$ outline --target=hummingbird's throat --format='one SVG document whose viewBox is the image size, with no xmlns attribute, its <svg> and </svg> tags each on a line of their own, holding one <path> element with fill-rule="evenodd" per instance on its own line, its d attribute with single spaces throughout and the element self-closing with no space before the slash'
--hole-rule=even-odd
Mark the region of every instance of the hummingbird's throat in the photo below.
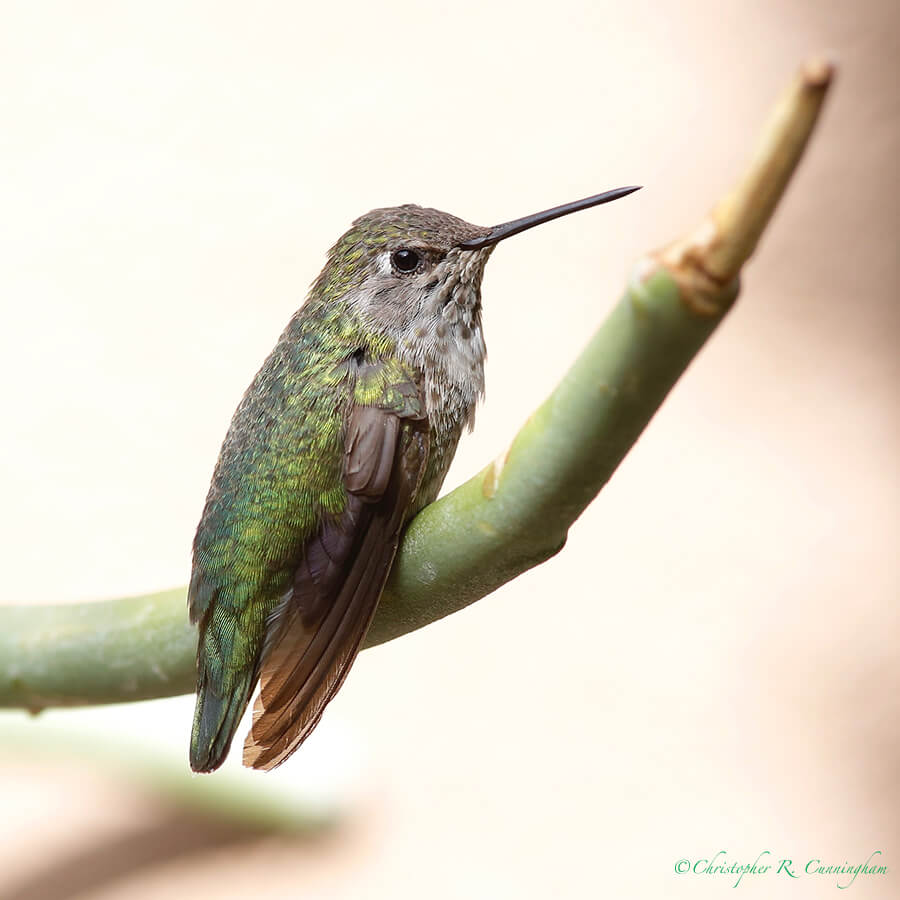
<svg viewBox="0 0 900 900">
<path fill-rule="evenodd" d="M 424 374 L 427 409 L 433 428 L 455 434 L 455 440 L 464 425 L 472 425 L 476 403 L 484 392 L 484 362 L 486 351 L 481 322 L 481 284 L 484 267 L 491 251 L 491 247 L 476 251 L 453 249 L 435 266 L 420 296 L 419 308 L 412 317 L 398 344 L 400 355 Z"/>
<path fill-rule="evenodd" d="M 480 294 L 482 278 L 487 260 L 493 250 L 493 246 L 481 250 L 469 251 L 453 248 L 435 268 L 432 279 L 426 287 L 431 288 L 430 295 L 424 297 L 423 307 L 433 315 L 440 315 L 449 320 L 455 320 L 467 311 L 480 309 Z"/>
</svg>

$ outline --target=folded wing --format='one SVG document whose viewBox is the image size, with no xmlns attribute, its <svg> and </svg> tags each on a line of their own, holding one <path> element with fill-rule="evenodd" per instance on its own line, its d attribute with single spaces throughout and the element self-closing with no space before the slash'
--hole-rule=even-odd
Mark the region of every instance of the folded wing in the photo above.
<svg viewBox="0 0 900 900">
<path fill-rule="evenodd" d="M 396 552 L 400 533 L 418 488 L 428 456 L 429 436 L 421 393 L 413 378 L 402 378 L 383 364 L 368 364 L 360 374 L 357 397 L 368 402 L 354 404 L 347 422 L 343 479 L 348 501 L 342 514 L 324 520 L 316 533 L 308 540 L 291 589 L 269 619 L 260 672 L 261 690 L 254 707 L 252 727 L 244 746 L 243 764 L 259 769 L 271 769 L 284 761 L 314 729 L 327 705 L 345 679 L 370 624 Z"/>
</svg>

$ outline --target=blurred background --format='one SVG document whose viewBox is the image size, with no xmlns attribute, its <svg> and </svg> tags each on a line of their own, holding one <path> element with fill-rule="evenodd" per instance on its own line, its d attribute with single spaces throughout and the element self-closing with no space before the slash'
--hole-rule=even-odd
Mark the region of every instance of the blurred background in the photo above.
<svg viewBox="0 0 900 900">
<path fill-rule="evenodd" d="M 854 881 L 855 896 L 896 897 L 900 888 L 900 753 L 898 387 L 898 235 L 900 231 L 900 8 L 895 0 L 561 1 L 549 5 L 475 2 L 37 3 L 5 1 L 0 32 L 0 299 L 4 429 L 0 450 L 4 603 L 75 602 L 157 590 L 187 582 L 190 545 L 219 446 L 237 401 L 321 266 L 327 248 L 357 215 L 373 207 L 417 201 L 487 225 L 622 184 L 646 185 L 627 201 L 560 221 L 507 242 L 493 256 L 483 285 L 489 388 L 473 434 L 463 441 L 446 486 L 451 489 L 499 453 L 616 301 L 631 261 L 695 224 L 739 172 L 774 99 L 804 57 L 823 51 L 840 63 L 839 77 L 808 155 L 744 277 L 744 294 L 557 557 L 458 615 L 362 655 L 314 737 L 278 772 L 254 778 L 231 758 L 220 781 L 189 777 L 186 757 L 192 697 L 40 716 L 0 713 L 0 898 L 402 898 L 719 897 L 734 879 L 675 873 L 679 859 L 753 862 L 757 855 L 858 865 L 880 850 L 889 874 Z M 304 828 L 274 833 L 245 824 L 230 797 L 249 792 L 293 810 Z M 746 896 L 822 897 L 837 889 L 834 876 L 771 877 L 743 879 Z M 218 813 L 189 799 L 199 791 L 220 792 Z"/>
</svg>

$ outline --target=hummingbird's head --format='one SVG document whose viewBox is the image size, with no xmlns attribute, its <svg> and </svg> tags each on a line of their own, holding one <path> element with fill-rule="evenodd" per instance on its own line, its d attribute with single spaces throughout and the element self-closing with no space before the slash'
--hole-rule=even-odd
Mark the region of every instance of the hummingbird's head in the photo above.
<svg viewBox="0 0 900 900">
<path fill-rule="evenodd" d="M 344 299 L 365 322 L 375 330 L 409 341 L 444 332 L 450 326 L 467 340 L 469 330 L 480 326 L 480 288 L 485 264 L 498 241 L 555 218 L 624 196 L 639 188 L 621 188 L 491 227 L 477 226 L 439 210 L 411 205 L 373 210 L 358 218 L 330 251 L 328 261 L 312 291 L 327 302 Z"/>
<path fill-rule="evenodd" d="M 326 299 L 344 298 L 361 317 L 379 331 L 401 332 L 428 310 L 438 313 L 449 302 L 465 302 L 469 307 L 476 304 L 485 263 L 493 247 L 474 250 L 462 249 L 462 242 L 484 238 L 491 229 L 476 226 L 441 211 L 409 204 L 400 207 L 375 209 L 358 218 L 331 249 L 327 263 L 315 286 Z"/>
</svg>

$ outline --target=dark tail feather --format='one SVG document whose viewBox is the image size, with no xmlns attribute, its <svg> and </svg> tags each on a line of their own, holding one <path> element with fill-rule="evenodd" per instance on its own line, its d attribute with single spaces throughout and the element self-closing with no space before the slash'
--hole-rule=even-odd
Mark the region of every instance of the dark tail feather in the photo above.
<svg viewBox="0 0 900 900">
<path fill-rule="evenodd" d="M 237 680 L 228 696 L 222 698 L 202 677 L 198 689 L 190 747 L 190 766 L 195 773 L 210 772 L 218 768 L 227 756 L 236 730 L 249 701 L 256 680 L 255 673 L 251 671 L 245 676 Z"/>
</svg>

